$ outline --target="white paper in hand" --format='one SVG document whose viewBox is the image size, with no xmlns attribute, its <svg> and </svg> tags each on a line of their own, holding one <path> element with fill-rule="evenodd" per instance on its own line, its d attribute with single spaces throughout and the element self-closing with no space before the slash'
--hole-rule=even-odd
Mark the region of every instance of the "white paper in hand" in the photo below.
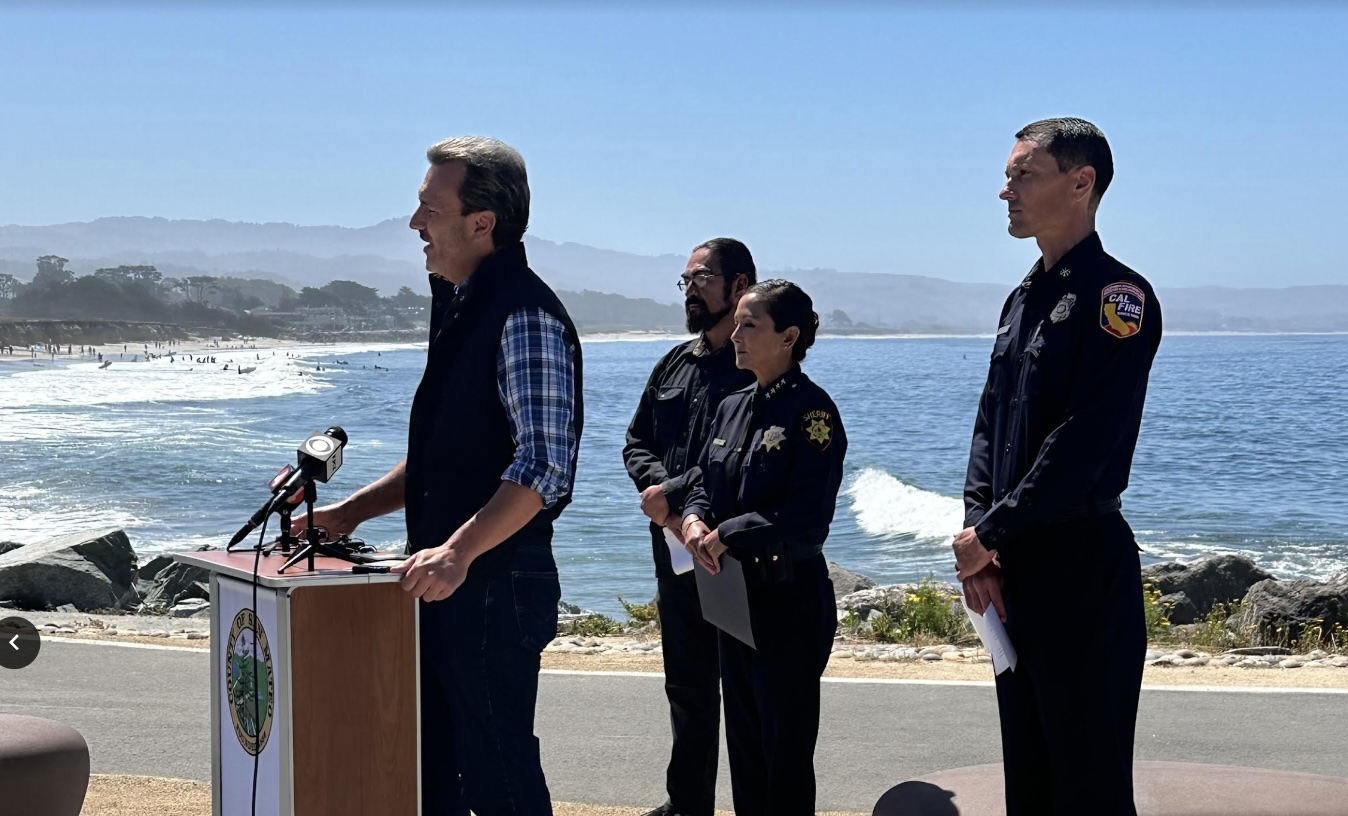
<svg viewBox="0 0 1348 816">
<path fill-rule="evenodd" d="M 1003 624 L 994 606 L 989 605 L 982 616 L 972 611 L 966 602 L 963 604 L 967 615 L 992 659 L 995 676 L 1008 669 L 1014 671 L 1017 661 L 1016 653 Z"/>
<path fill-rule="evenodd" d="M 692 570 L 694 565 L 693 557 L 670 529 L 664 528 L 665 539 L 670 552 L 672 566 L 674 574 L 680 575 Z"/>
</svg>

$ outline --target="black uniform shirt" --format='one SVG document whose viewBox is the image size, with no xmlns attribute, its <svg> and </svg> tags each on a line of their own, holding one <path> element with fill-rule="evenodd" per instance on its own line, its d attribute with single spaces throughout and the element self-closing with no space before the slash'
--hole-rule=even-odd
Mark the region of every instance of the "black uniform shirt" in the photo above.
<svg viewBox="0 0 1348 816">
<path fill-rule="evenodd" d="M 1126 487 L 1139 430 L 1150 369 L 1162 335 L 1162 312 L 1149 282 L 1104 252 L 1098 234 L 1091 234 L 1047 271 L 1039 261 L 1004 305 L 976 420 L 965 487 L 966 526 L 972 526 L 987 549 L 1015 547 L 1021 535 L 1037 526 L 1113 510 Z"/>
<path fill-rule="evenodd" d="M 712 417 L 725 396 L 753 382 L 753 373 L 737 368 L 732 343 L 726 342 L 715 352 L 707 346 L 702 336 L 673 348 L 654 368 L 627 432 L 627 443 L 623 452 L 626 467 L 639 492 L 657 484 L 662 485 L 671 508 L 677 515 L 685 502 L 689 486 L 698 479 L 697 458 L 707 439 Z"/>
<path fill-rule="evenodd" d="M 720 540 L 738 560 L 769 554 L 786 554 L 793 562 L 820 552 L 831 524 L 842 479 L 847 440 L 836 406 L 827 393 L 807 377 L 797 365 L 765 389 L 752 385 L 725 398 L 712 424 L 712 436 L 700 457 L 702 480 L 692 488 L 683 515 L 695 515 L 719 532 Z"/>
</svg>

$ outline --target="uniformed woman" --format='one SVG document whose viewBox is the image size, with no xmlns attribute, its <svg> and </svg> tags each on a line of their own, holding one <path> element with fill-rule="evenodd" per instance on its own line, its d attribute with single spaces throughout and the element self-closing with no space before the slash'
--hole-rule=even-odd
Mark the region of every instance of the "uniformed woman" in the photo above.
<svg viewBox="0 0 1348 816">
<path fill-rule="evenodd" d="M 723 632 L 719 633 L 723 693 L 734 806 L 737 816 L 815 814 L 815 778 L 813 760 L 820 715 L 820 682 L 836 630 L 835 601 L 822 550 L 835 511 L 847 442 L 836 407 L 829 395 L 803 373 L 800 366 L 815 338 L 818 322 L 808 295 L 790 281 L 770 280 L 750 287 L 737 306 L 733 339 L 737 365 L 756 374 L 756 384 L 727 396 L 720 406 L 701 457 L 702 482 L 691 491 L 684 508 L 683 531 L 689 549 L 707 572 L 718 573 L 723 554 L 741 563 L 746 581 L 755 649 Z"/>
</svg>

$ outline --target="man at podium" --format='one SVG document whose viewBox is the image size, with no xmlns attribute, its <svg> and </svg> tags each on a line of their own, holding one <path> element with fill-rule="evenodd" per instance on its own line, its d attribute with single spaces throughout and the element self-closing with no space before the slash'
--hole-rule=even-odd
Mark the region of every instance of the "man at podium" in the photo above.
<svg viewBox="0 0 1348 816">
<path fill-rule="evenodd" d="M 521 238 L 528 224 L 530 195 L 524 161 L 513 148 L 489 138 L 461 137 L 444 140 L 428 149 L 429 167 L 410 226 L 423 239 L 433 299 L 427 366 L 411 407 L 407 456 L 384 477 L 315 514 L 315 523 L 333 535 L 351 531 L 363 521 L 405 508 L 411 557 L 399 567 L 403 587 L 420 601 L 423 815 L 552 814 L 533 726 L 542 648 L 555 636 L 560 586 L 551 548 L 552 525 L 571 498 L 583 421 L 581 352 L 576 329 L 556 295 L 528 266 Z"/>
</svg>

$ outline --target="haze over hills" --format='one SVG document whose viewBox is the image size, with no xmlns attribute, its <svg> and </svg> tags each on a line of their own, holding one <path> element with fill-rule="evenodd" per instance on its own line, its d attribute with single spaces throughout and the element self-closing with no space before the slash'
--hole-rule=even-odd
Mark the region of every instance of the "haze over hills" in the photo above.
<svg viewBox="0 0 1348 816">
<path fill-rule="evenodd" d="M 332 280 L 353 280 L 391 295 L 404 285 L 422 291 L 425 277 L 420 240 L 399 218 L 360 228 L 133 217 L 118 217 L 49 226 L 0 226 L 0 271 L 27 280 L 33 275 L 35 257 L 51 253 L 70 259 L 69 268 L 82 275 L 100 267 L 137 263 L 155 264 L 164 275 L 178 277 L 202 274 L 268 278 L 296 287 L 319 286 Z M 813 296 L 827 326 L 834 310 L 842 310 L 851 321 L 879 328 L 924 333 L 987 333 L 1016 278 L 1014 271 L 999 283 L 961 283 L 914 275 L 813 270 L 760 270 L 760 277 L 786 277 L 800 283 Z M 1221 287 L 1165 288 L 1163 270 L 1143 270 L 1157 287 L 1169 331 L 1348 331 L 1348 285 L 1239 289 Z M 686 261 L 685 254 L 639 255 L 525 236 L 531 266 L 557 290 L 599 292 L 654 300 L 658 304 L 626 304 L 612 298 L 603 307 L 615 326 L 629 324 L 634 328 L 667 328 L 678 312 L 651 308 L 682 301 L 674 285 Z"/>
</svg>

